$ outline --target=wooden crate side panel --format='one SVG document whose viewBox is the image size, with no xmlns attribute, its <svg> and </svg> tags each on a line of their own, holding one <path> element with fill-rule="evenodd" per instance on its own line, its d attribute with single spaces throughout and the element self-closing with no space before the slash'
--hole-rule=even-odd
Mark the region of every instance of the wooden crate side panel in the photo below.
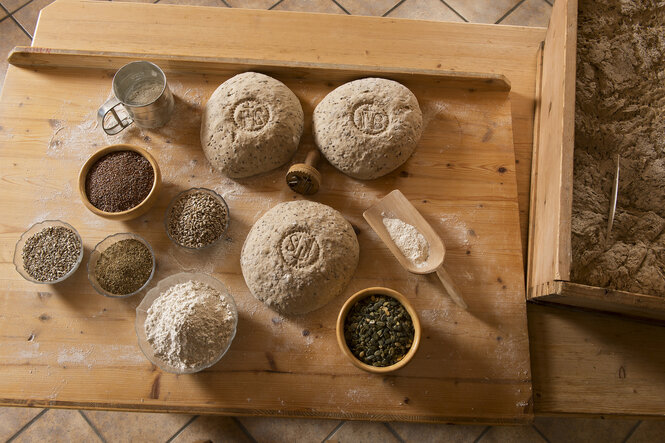
<svg viewBox="0 0 665 443">
<path fill-rule="evenodd" d="M 611 312 L 633 317 L 641 317 L 665 321 L 665 298 L 623 291 L 612 290 L 575 283 L 558 281 L 546 288 L 550 290 L 539 290 L 539 301 L 546 301 L 591 309 Z"/>
<path fill-rule="evenodd" d="M 648 416 L 665 418 L 665 354 L 662 350 L 665 339 L 665 328 L 659 325 L 596 312 L 586 312 L 532 303 L 528 303 L 528 313 L 532 369 L 535 376 L 533 385 L 536 415 L 576 414 L 614 416 Z"/>
<path fill-rule="evenodd" d="M 544 45 L 543 55 L 542 84 L 537 158 L 535 162 L 535 182 L 531 183 L 533 193 L 532 200 L 534 217 L 532 241 L 534 250 L 529 264 L 529 297 L 532 298 L 533 288 L 553 280 L 569 280 L 571 255 L 570 235 L 571 229 L 572 185 L 575 91 L 575 61 L 577 14 L 577 0 L 559 0 L 554 5 Z"/>
</svg>

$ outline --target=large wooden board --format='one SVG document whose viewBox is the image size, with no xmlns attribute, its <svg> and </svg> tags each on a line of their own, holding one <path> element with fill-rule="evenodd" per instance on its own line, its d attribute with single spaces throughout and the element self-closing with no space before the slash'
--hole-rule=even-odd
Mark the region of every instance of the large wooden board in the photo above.
<svg viewBox="0 0 665 443">
<path fill-rule="evenodd" d="M 344 295 L 313 314 L 290 318 L 280 316 L 253 298 L 246 288 L 239 267 L 239 252 L 246 234 L 257 218 L 278 202 L 300 198 L 284 185 L 285 166 L 263 176 L 235 181 L 218 176 L 206 162 L 199 145 L 200 110 L 216 86 L 234 73 L 253 67 L 283 80 L 302 101 L 307 123 L 296 162 L 314 145 L 310 131 L 313 107 L 334 87 L 372 72 L 328 69 L 324 66 L 293 69 L 219 61 L 204 73 L 190 73 L 181 58 L 177 70 L 166 73 L 177 100 L 174 120 L 162 130 L 144 131 L 132 128 L 115 137 L 106 137 L 94 121 L 97 106 L 108 97 L 112 72 L 132 56 L 108 57 L 106 69 L 95 68 L 85 55 L 71 55 L 82 59 L 80 67 L 33 66 L 29 69 L 14 69 L 7 77 L 0 107 L 0 172 L 6 187 L 0 199 L 2 243 L 0 317 L 0 402 L 12 404 L 264 415 L 268 414 L 396 420 L 521 423 L 532 418 L 531 387 L 510 102 L 505 85 L 474 77 L 469 82 L 445 75 L 380 71 L 381 76 L 400 80 L 418 96 L 427 128 L 415 153 L 403 167 L 381 179 L 365 182 L 352 179 L 323 164 L 324 188 L 312 199 L 335 207 L 356 227 L 361 248 L 360 266 Z M 141 356 L 132 325 L 139 296 L 124 300 L 102 298 L 88 285 L 83 266 L 71 280 L 56 286 L 36 286 L 21 280 L 11 265 L 11 248 L 22 230 L 34 221 L 49 218 L 65 219 L 79 229 L 88 251 L 107 234 L 129 230 L 144 235 L 155 248 L 158 262 L 157 280 L 181 270 L 202 270 L 220 277 L 237 300 L 240 318 L 237 336 L 228 354 L 216 366 L 197 375 L 179 377 L 159 371 Z M 335 318 L 345 298 L 361 288 L 378 285 L 391 287 L 408 295 L 421 317 L 425 337 L 413 362 L 394 376 L 373 376 L 354 368 L 338 350 L 334 335 Z M 97 147 L 118 142 L 134 143 L 149 148 L 161 166 L 165 186 L 154 209 L 130 223 L 106 221 L 89 214 L 75 194 L 77 170 Z M 362 211 L 394 188 L 400 188 L 442 236 L 448 248 L 446 264 L 462 289 L 470 310 L 462 311 L 445 295 L 436 277 L 412 275 L 403 270 L 362 218 Z M 181 251 L 167 240 L 161 220 L 170 198 L 190 186 L 209 186 L 225 196 L 233 218 L 227 240 L 213 250 L 195 254 Z"/>
</svg>

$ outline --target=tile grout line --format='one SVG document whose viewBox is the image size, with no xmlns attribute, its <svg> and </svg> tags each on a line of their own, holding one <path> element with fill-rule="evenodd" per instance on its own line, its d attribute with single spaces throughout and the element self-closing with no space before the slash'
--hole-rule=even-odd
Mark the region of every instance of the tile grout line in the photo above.
<svg viewBox="0 0 665 443">
<path fill-rule="evenodd" d="M 333 4 L 342 10 L 345 14 L 349 14 L 349 12 L 345 9 L 338 3 L 334 0 L 330 0 Z"/>
<path fill-rule="evenodd" d="M 7 14 L 5 18 L 10 17 L 11 17 L 11 14 L 7 8 L 0 2 L 0 9 L 2 9 Z"/>
<path fill-rule="evenodd" d="M 638 428 L 642 423 L 642 420 L 638 420 L 638 422 L 631 428 L 626 436 L 622 442 L 623 443 L 625 443 L 629 441 L 629 440 Z"/>
<path fill-rule="evenodd" d="M 383 424 L 393 436 L 397 439 L 399 443 L 405 443 L 404 439 L 399 435 L 389 423 L 385 422 L 383 422 Z"/>
<path fill-rule="evenodd" d="M 8 15 L 5 18 L 9 17 L 30 39 L 32 42 L 32 36 L 28 32 L 18 21 L 9 10 L 5 8 L 5 6 L 0 3 L 0 8 L 5 11 Z M 20 11 L 19 10 L 23 7 L 16 9 L 14 12 Z M 29 1 L 26 5 L 30 3 Z"/>
<path fill-rule="evenodd" d="M 277 2 L 268 8 L 268 10 L 272 10 L 277 6 L 283 2 L 285 0 L 278 0 Z"/>
<path fill-rule="evenodd" d="M 49 409 L 45 408 L 43 410 L 30 420 L 24 425 L 11 437 L 5 443 L 9 443 L 13 441 L 23 432 L 46 413 Z"/>
<path fill-rule="evenodd" d="M 492 426 L 486 426 L 483 430 L 476 438 L 473 443 L 477 443 L 488 433 Z"/>
<path fill-rule="evenodd" d="M 176 438 L 193 422 L 199 417 L 198 415 L 194 415 L 166 441 L 166 443 L 170 443 L 171 442 Z"/>
<path fill-rule="evenodd" d="M 10 14 L 9 16 L 14 22 L 29 38 L 32 42 L 33 37 L 14 16 Z"/>
<path fill-rule="evenodd" d="M 78 410 L 79 413 L 82 417 L 92 429 L 94 432 L 103 443 L 107 443 L 106 439 L 105 439 L 97 428 L 92 422 L 84 413 L 82 410 Z"/>
<path fill-rule="evenodd" d="M 396 3 L 396 4 L 383 14 L 382 13 L 381 17 L 386 17 L 396 9 L 404 3 L 407 1 L 405 0 L 400 0 L 400 1 Z"/>
<path fill-rule="evenodd" d="M 334 3 L 340 8 L 348 15 L 351 15 L 351 13 L 347 10 L 336 0 L 330 0 Z"/>
<path fill-rule="evenodd" d="M 442 3 L 447 7 L 455 14 L 463 20 L 463 21 L 468 23 L 469 21 L 451 6 L 443 0 L 440 0 L 441 2 Z"/>
<path fill-rule="evenodd" d="M 14 14 L 22 9 L 26 6 L 33 2 L 33 0 L 30 0 L 25 3 L 11 12 L 7 9 L 0 3 L 0 6 L 7 12 L 8 16 Z"/>
<path fill-rule="evenodd" d="M 333 429 L 322 441 L 322 443 L 324 443 L 334 436 L 337 431 L 346 423 L 343 420 L 339 422 Z"/>
<path fill-rule="evenodd" d="M 257 441 L 251 434 L 248 430 L 237 417 L 233 416 L 232 419 L 236 424 L 242 431 L 250 440 L 250 441 L 254 443 L 258 443 Z"/>
<path fill-rule="evenodd" d="M 536 426 L 532 422 L 531 426 L 547 443 L 551 443 L 548 437 Z"/>
<path fill-rule="evenodd" d="M 501 17 L 495 22 L 495 24 L 499 24 L 525 2 L 527 0 L 520 0 L 518 3 L 511 8 Z"/>
</svg>

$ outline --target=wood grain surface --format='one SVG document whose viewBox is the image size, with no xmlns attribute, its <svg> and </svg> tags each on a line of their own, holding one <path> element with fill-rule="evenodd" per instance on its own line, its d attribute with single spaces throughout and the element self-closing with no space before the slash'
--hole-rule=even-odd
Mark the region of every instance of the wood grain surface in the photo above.
<svg viewBox="0 0 665 443">
<path fill-rule="evenodd" d="M 223 178 L 209 167 L 200 147 L 199 132 L 202 107 L 217 86 L 235 72 L 247 70 L 238 63 L 199 73 L 180 64 L 177 71 L 165 70 L 176 101 L 174 117 L 166 127 L 155 131 L 133 128 L 109 138 L 96 124 L 96 109 L 108 97 L 112 75 L 122 61 L 109 58 L 108 69 L 45 66 L 13 71 L 7 78 L 0 108 L 0 175 L 5 178 L 5 192 L 0 198 L 3 258 L 0 277 L 5 286 L 0 305 L 1 350 L 0 391 L 4 403 L 233 414 L 311 416 L 360 419 L 514 423 L 531 420 L 532 414 L 530 370 L 510 100 L 505 87 L 473 78 L 471 85 L 451 76 L 381 71 L 379 75 L 400 81 L 414 92 L 423 111 L 425 131 L 416 151 L 403 167 L 375 181 L 358 181 L 341 174 L 325 162 L 320 167 L 325 186 L 311 199 L 336 207 L 356 227 L 361 248 L 360 266 L 343 296 L 312 314 L 288 318 L 271 311 L 250 294 L 240 273 L 239 251 L 251 225 L 267 210 L 279 202 L 303 198 L 287 189 L 284 179 L 288 165 L 260 176 L 235 181 Z M 134 310 L 141 297 L 120 300 L 101 297 L 87 283 L 84 267 L 65 283 L 55 286 L 36 286 L 22 281 L 9 262 L 12 246 L 22 231 L 34 221 L 53 218 L 69 221 L 80 231 L 87 251 L 108 234 L 127 231 L 140 233 L 153 245 L 157 258 L 156 281 L 181 270 L 210 272 L 224 282 L 236 299 L 239 311 L 238 335 L 222 362 L 194 376 L 177 376 L 159 371 L 140 354 L 134 330 Z M 335 319 L 345 298 L 368 286 L 387 286 L 407 295 L 418 312 L 424 329 L 421 347 L 411 363 L 393 376 L 372 376 L 352 366 L 340 352 L 335 340 Z M 161 167 L 164 187 L 154 207 L 145 215 L 126 223 L 96 218 L 82 205 L 75 191 L 78 170 L 88 156 L 102 145 L 125 142 L 148 148 Z M 461 310 L 447 297 L 435 276 L 416 276 L 403 269 L 361 216 L 364 210 L 394 188 L 400 188 L 447 243 L 447 265 L 463 289 L 470 310 Z M 227 240 L 211 249 L 197 254 L 181 250 L 169 242 L 163 227 L 163 214 L 170 199 L 183 189 L 195 186 L 209 186 L 227 199 L 232 217 Z M 315 105 L 335 87 L 371 72 L 317 68 L 279 69 L 255 67 L 283 81 L 300 99 L 306 116 L 305 133 L 294 161 L 301 161 L 313 145 L 310 120 Z"/>
<path fill-rule="evenodd" d="M 628 416 L 665 418 L 665 355 L 662 351 L 662 345 L 665 340 L 665 326 L 653 322 L 636 320 L 598 312 L 585 311 L 561 305 L 557 307 L 528 303 L 528 312 L 532 366 L 534 374 L 533 388 L 536 414 L 560 415 L 624 417 Z"/>
<path fill-rule="evenodd" d="M 571 229 L 573 162 L 575 113 L 575 99 L 577 12 L 577 0 L 557 1 L 553 8 L 542 52 L 542 72 L 539 102 L 537 142 L 534 147 L 531 189 L 531 215 L 532 219 L 527 280 L 527 297 L 534 298 L 541 294 L 553 294 L 554 280 L 569 280 L 571 259 Z"/>
</svg>

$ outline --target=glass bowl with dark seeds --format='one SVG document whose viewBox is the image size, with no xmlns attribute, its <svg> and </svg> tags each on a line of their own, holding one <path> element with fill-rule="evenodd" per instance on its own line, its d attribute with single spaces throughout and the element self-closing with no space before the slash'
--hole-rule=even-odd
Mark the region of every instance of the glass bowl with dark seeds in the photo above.
<svg viewBox="0 0 665 443">
<path fill-rule="evenodd" d="M 382 287 L 371 287 L 357 292 L 344 303 L 337 319 L 336 334 L 339 347 L 356 367 L 372 373 L 384 373 L 396 371 L 408 364 L 416 353 L 419 346 L 421 335 L 421 325 L 416 312 L 406 297 L 394 290 Z"/>
<path fill-rule="evenodd" d="M 83 259 L 84 249 L 81 237 L 74 227 L 67 223 L 59 220 L 46 220 L 33 225 L 21 235 L 15 247 L 13 262 L 18 273 L 28 281 L 39 284 L 55 284 L 63 281 L 72 275 L 78 268 Z"/>
<path fill-rule="evenodd" d="M 205 249 L 214 245 L 222 238 L 228 229 L 230 218 L 229 208 L 224 198 L 214 191 L 206 188 L 191 188 L 181 192 L 172 199 L 165 213 L 164 224 L 167 235 L 172 242 L 178 246 L 191 250 Z"/>
</svg>

